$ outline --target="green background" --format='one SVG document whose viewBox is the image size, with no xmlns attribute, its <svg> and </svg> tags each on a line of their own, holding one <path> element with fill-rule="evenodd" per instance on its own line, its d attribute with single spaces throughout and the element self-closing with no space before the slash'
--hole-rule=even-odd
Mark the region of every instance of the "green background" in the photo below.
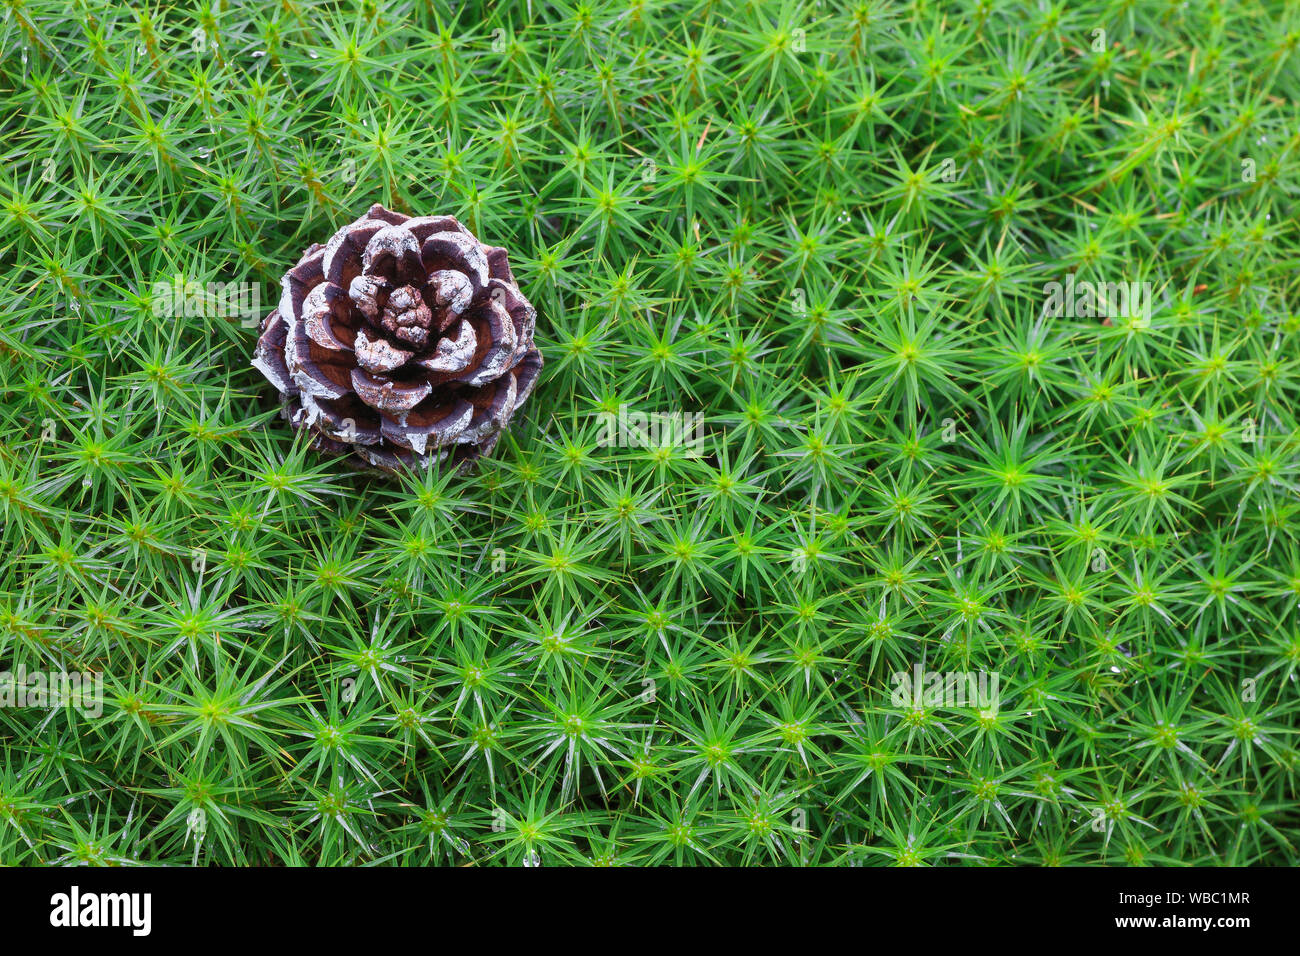
<svg viewBox="0 0 1300 956">
<path fill-rule="evenodd" d="M 218 3 L 113 5 L 9 0 L 0 27 L 0 303 L 0 669 L 102 674 L 102 710 L 0 706 L 0 861 L 11 863 L 427 864 L 1295 864 L 1299 533 L 1297 513 L 1296 193 L 1300 15 L 1286 3 L 784 3 Z M 452 213 L 509 258 L 538 315 L 544 376 L 492 458 L 470 475 L 362 478 L 310 450 L 276 415 L 273 390 L 249 365 L 258 318 L 154 315 L 154 282 L 257 282 L 268 312 L 286 268 L 375 201 L 414 214 Z M 1150 315 L 1049 316 L 1045 283 L 1150 282 Z M 602 413 L 702 415 L 704 447 L 602 444 Z M 895 673 L 998 674 L 997 707 L 891 700 Z"/>
</svg>

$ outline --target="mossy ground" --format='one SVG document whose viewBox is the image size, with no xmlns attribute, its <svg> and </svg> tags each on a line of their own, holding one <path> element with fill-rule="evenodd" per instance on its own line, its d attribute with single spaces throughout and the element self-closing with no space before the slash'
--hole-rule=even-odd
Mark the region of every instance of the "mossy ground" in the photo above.
<svg viewBox="0 0 1300 956">
<path fill-rule="evenodd" d="M 155 4 L 10 0 L 0 26 L 0 284 L 0 670 L 103 675 L 102 708 L 0 707 L 0 861 L 12 863 L 1042 863 L 1295 864 L 1300 570 L 1296 228 L 1300 13 L 1287 2 L 535 3 Z M 271 388 L 248 364 L 260 316 L 155 315 L 158 282 L 252 282 L 269 312 L 285 268 L 375 201 L 413 213 L 454 213 L 488 243 L 503 245 L 538 312 L 544 378 L 492 459 L 469 477 L 433 473 L 394 483 L 357 476 L 306 448 L 276 416 Z M 997 706 L 896 697 L 913 669 L 998 677 Z M 1054 307 L 1049 283 L 1148 283 L 1141 308 Z M 619 413 L 658 439 L 607 441 Z M 700 415 L 699 447 L 674 433 Z"/>
</svg>

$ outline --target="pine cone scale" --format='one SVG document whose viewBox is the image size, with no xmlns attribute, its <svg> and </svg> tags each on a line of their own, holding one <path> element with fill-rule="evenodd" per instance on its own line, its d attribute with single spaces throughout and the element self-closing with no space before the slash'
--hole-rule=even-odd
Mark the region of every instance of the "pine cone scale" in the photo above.
<svg viewBox="0 0 1300 956">
<path fill-rule="evenodd" d="M 300 314 L 302 306 L 309 291 L 324 279 L 322 267 L 324 250 L 317 246 L 314 251 L 309 251 L 282 279 L 282 294 L 277 310 L 282 317 Z"/>
</svg>

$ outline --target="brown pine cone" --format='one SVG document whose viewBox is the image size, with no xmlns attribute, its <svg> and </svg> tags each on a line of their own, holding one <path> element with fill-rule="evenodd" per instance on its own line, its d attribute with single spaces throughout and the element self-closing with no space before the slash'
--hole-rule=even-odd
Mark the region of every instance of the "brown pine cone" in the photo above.
<svg viewBox="0 0 1300 956">
<path fill-rule="evenodd" d="M 252 363 L 280 390 L 284 415 L 295 428 L 310 429 L 322 451 L 356 456 L 363 464 L 386 471 L 447 460 L 463 465 L 491 451 L 513 414 L 533 389 L 543 361 L 534 343 L 536 311 L 517 287 L 504 249 L 483 245 L 452 216 L 409 217 L 375 204 L 364 217 L 339 230 L 324 247 L 314 243 L 283 279 L 281 303 L 264 321 Z"/>
</svg>

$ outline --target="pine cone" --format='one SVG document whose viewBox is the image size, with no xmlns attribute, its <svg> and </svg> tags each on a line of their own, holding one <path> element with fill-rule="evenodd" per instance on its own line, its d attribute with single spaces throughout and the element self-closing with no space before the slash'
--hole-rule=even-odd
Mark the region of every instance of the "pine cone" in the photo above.
<svg viewBox="0 0 1300 956">
<path fill-rule="evenodd" d="M 356 456 L 366 465 L 388 472 L 447 460 L 463 465 L 491 451 L 513 414 L 534 389 L 543 361 L 534 343 L 536 312 L 517 286 L 504 249 L 483 245 L 452 216 L 407 217 L 376 204 L 361 218 L 338 231 L 324 247 L 314 243 L 283 278 L 281 303 L 264 321 L 252 363 L 278 388 L 289 423 L 315 433 L 315 446 L 325 452 Z"/>
</svg>

